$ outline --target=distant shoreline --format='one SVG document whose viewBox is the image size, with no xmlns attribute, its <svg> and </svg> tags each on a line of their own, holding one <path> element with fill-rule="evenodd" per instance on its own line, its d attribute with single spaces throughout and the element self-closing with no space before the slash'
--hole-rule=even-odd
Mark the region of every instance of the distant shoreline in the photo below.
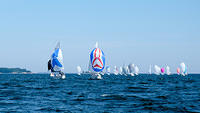
<svg viewBox="0 0 200 113">
<path fill-rule="evenodd" d="M 0 74 L 32 74 L 32 72 L 30 70 L 18 68 L 9 68 L 1 67 L 0 70 Z"/>
</svg>

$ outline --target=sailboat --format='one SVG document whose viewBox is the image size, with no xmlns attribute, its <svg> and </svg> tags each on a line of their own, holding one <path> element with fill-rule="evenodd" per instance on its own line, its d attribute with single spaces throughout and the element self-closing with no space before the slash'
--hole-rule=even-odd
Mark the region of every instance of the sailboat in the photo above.
<svg viewBox="0 0 200 113">
<path fill-rule="evenodd" d="M 160 75 L 161 71 L 161 68 L 159 66 L 155 65 L 154 68 L 155 69 L 155 73 L 156 75 Z"/>
<path fill-rule="evenodd" d="M 117 66 L 114 66 L 114 71 L 113 71 L 115 75 L 118 75 L 119 73 Z"/>
<path fill-rule="evenodd" d="M 135 75 L 138 75 L 139 74 L 139 70 L 138 66 L 135 66 Z"/>
<path fill-rule="evenodd" d="M 124 65 L 122 69 L 122 74 L 126 76 L 127 76 L 128 72 L 128 67 Z"/>
<path fill-rule="evenodd" d="M 180 68 L 177 68 L 177 74 L 180 75 Z"/>
<path fill-rule="evenodd" d="M 130 75 L 133 76 L 134 76 L 134 64 L 129 64 L 128 66 Z"/>
<path fill-rule="evenodd" d="M 90 54 L 89 66 L 89 70 L 88 68 L 90 74 L 92 75 L 92 79 L 102 79 L 101 73 L 103 72 L 105 65 L 105 56 L 103 51 L 99 48 L 98 49 L 98 44 L 97 42 L 95 47 Z"/>
<path fill-rule="evenodd" d="M 149 74 L 151 75 L 152 74 L 151 65 L 149 67 Z"/>
<path fill-rule="evenodd" d="M 64 67 L 63 59 L 62 50 L 60 48 L 60 43 L 58 42 L 56 47 L 55 48 L 55 49 L 52 55 L 51 56 L 50 60 L 48 62 L 48 70 L 52 72 L 51 73 L 50 76 L 54 77 L 54 76 L 58 77 L 62 77 L 60 78 L 65 79 L 65 74 L 63 73 Z"/>
<path fill-rule="evenodd" d="M 111 71 L 109 66 L 107 66 L 106 69 L 106 74 L 109 75 L 110 75 L 110 71 Z"/>
<path fill-rule="evenodd" d="M 80 75 L 81 75 L 82 70 L 80 66 L 77 66 L 77 74 Z"/>
<path fill-rule="evenodd" d="M 166 73 L 167 75 L 171 75 L 170 68 L 169 66 L 166 66 Z"/>
<path fill-rule="evenodd" d="M 119 71 L 120 75 L 124 74 L 123 73 L 123 68 L 121 67 L 120 66 Z"/>
<path fill-rule="evenodd" d="M 180 65 L 181 69 L 181 75 L 183 76 L 187 75 L 187 69 L 185 63 L 182 62 Z"/>
<path fill-rule="evenodd" d="M 131 73 L 130 72 L 128 66 L 126 66 L 125 69 L 126 69 L 126 73 L 127 75 Z"/>
</svg>

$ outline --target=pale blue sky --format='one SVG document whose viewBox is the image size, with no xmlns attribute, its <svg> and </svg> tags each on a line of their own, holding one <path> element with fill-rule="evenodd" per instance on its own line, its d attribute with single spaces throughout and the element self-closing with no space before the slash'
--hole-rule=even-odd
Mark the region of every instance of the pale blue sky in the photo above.
<svg viewBox="0 0 200 113">
<path fill-rule="evenodd" d="M 57 42 L 60 41 L 63 50 L 65 67 L 65 72 L 76 72 L 76 66 L 79 65 L 86 70 L 88 66 L 89 53 L 94 46 L 96 41 L 98 41 L 106 56 L 106 64 L 112 66 L 116 65 L 119 66 L 131 63 L 137 64 L 142 72 L 147 72 L 150 64 L 155 65 L 164 66 L 167 64 L 171 67 L 171 71 L 175 72 L 178 65 L 183 61 L 188 65 L 189 72 L 200 73 L 200 0 L 137 0 L 101 0 L 97 1 L 91 0 L 87 1 L 81 0 L 73 0 L 69 1 L 65 0 L 34 0 L 30 1 L 24 0 L 5 0 L 0 2 L 0 49 L 1 53 L 0 58 L 0 67 L 20 67 L 29 69 L 35 72 L 46 72 L 46 63 Z"/>
</svg>

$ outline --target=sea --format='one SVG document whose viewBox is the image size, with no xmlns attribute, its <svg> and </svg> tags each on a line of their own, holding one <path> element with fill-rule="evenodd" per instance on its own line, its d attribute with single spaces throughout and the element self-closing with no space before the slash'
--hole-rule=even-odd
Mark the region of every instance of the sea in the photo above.
<svg viewBox="0 0 200 113">
<path fill-rule="evenodd" d="M 188 76 L 172 75 L 153 75 L 143 74 L 136 76 L 112 75 L 104 75 L 102 80 L 96 80 L 90 79 L 90 75 L 84 74 L 80 76 L 76 74 L 66 74 L 66 79 L 55 78 L 51 77 L 47 74 L 0 74 L 0 113 L 8 113 L 12 112 L 23 113 L 52 113 L 56 112 L 65 113 L 200 113 L 200 74 L 189 74 Z"/>
</svg>

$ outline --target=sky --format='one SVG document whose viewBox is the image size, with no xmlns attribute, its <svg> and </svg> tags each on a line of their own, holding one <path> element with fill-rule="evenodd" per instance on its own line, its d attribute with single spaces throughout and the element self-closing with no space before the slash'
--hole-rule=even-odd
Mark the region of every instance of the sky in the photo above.
<svg viewBox="0 0 200 113">
<path fill-rule="evenodd" d="M 141 72 L 148 72 L 149 66 L 157 64 L 161 67 L 168 65 L 171 67 L 171 72 L 175 72 L 177 67 L 183 62 L 188 66 L 189 73 L 200 73 L 200 10 L 200 0 L 115 0 L 56 0 L 34 0 L 30 1 L 24 0 L 5 0 L 0 2 L 0 67 L 16 67 L 25 68 L 35 72 L 47 72 L 47 62 L 55 47 L 57 42 L 60 42 L 64 58 L 65 72 L 76 72 L 76 66 L 80 65 L 84 70 L 88 70 L 89 55 L 91 51 L 95 46 L 95 42 L 99 42 L 99 47 L 104 51 L 106 58 L 106 66 L 111 66 L 112 70 L 115 65 L 119 67 L 125 64 L 133 63 L 139 67 Z"/>
</svg>

